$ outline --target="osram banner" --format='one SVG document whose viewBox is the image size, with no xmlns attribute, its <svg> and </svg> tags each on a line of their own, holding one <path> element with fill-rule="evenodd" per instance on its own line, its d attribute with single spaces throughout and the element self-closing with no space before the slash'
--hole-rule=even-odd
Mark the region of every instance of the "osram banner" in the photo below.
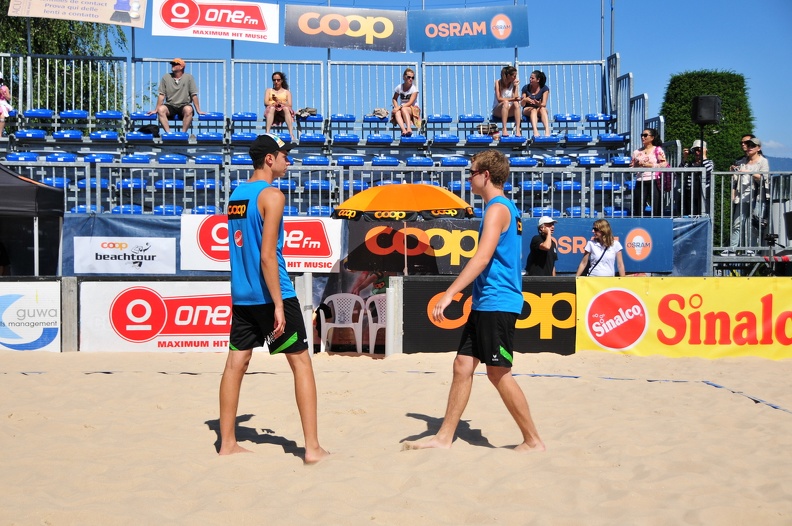
<svg viewBox="0 0 792 526">
<path fill-rule="evenodd" d="M 141 28 L 145 26 L 147 0 L 119 0 L 104 2 L 93 0 L 13 0 L 9 3 L 8 16 L 45 18 L 100 23 L 105 24 L 122 25 Z"/>
<path fill-rule="evenodd" d="M 176 247 L 175 240 L 171 238 L 153 237 L 129 237 L 120 235 L 111 237 L 87 237 L 77 236 L 73 238 L 74 248 L 74 273 L 79 274 L 135 274 L 139 275 L 154 274 L 176 274 Z"/>
<path fill-rule="evenodd" d="M 279 6 L 275 4 L 221 0 L 153 0 L 152 35 L 174 36 L 252 41 L 270 43 L 279 43 Z"/>
<path fill-rule="evenodd" d="M 59 281 L 31 281 L 29 282 L 0 282 L 0 349 L 19 351 L 42 351 L 61 352 L 60 332 L 61 320 L 61 286 Z"/>
<path fill-rule="evenodd" d="M 671 272 L 673 268 L 673 220 L 657 218 L 649 219 L 608 219 L 614 236 L 622 246 L 626 273 L 649 272 Z M 556 271 L 566 273 L 575 272 L 583 256 L 586 243 L 592 238 L 592 226 L 595 218 L 564 218 L 557 223 L 554 234 L 557 240 L 559 258 L 556 264 Z M 537 219 L 525 218 L 523 222 L 523 256 L 526 261 L 530 250 L 530 242 L 532 237 L 537 234 Z"/>
<path fill-rule="evenodd" d="M 566 355 L 575 353 L 575 281 L 568 278 L 523 280 L 524 306 L 516 324 L 514 343 L 514 352 L 549 352 Z M 436 277 L 406 277 L 403 286 L 404 297 L 403 316 L 403 353 L 456 351 L 462 335 L 462 328 L 471 310 L 472 300 L 469 287 L 454 297 L 454 301 L 445 311 L 446 320 L 440 323 L 433 320 L 431 314 L 432 310 L 454 278 L 442 276 Z"/>
<path fill-rule="evenodd" d="M 294 5 L 285 5 L 284 44 L 290 46 L 357 49 L 379 51 L 406 52 L 406 15 L 404 11 Z"/>
<path fill-rule="evenodd" d="M 115 352 L 120 351 L 204 351 L 221 352 L 227 350 L 231 319 L 230 283 L 226 281 L 140 282 L 108 282 L 84 281 L 80 283 L 79 295 L 80 351 L 94 352 L 107 351 Z"/>
<path fill-rule="evenodd" d="M 529 45 L 528 30 L 528 6 L 497 6 L 492 7 L 457 9 L 411 10 L 408 15 L 410 51 L 418 52 L 513 47 L 525 47 Z"/>
<path fill-rule="evenodd" d="M 349 251 L 347 266 L 350 270 L 365 270 L 401 272 L 407 265 L 408 273 L 437 274 L 458 274 L 477 249 L 479 219 L 446 220 L 446 219 L 407 223 L 400 221 L 384 221 L 380 222 L 354 221 L 348 223 L 349 235 L 348 247 Z M 397 215 L 404 212 L 388 212 Z"/>
<path fill-rule="evenodd" d="M 341 250 L 342 222 L 328 218 L 302 218 L 290 217 L 284 219 L 284 239 L 283 252 L 289 272 L 306 272 L 319 273 L 338 272 Z M 182 270 L 230 271 L 229 250 L 229 236 L 227 216 L 222 214 L 204 216 L 194 215 L 182 215 L 180 243 Z"/>
<path fill-rule="evenodd" d="M 593 350 L 640 355 L 663 355 L 673 357 L 694 357 L 713 358 L 749 356 L 777 359 L 792 358 L 792 297 L 789 293 L 791 280 L 780 278 L 581 278 L 577 279 L 577 350 Z"/>
</svg>

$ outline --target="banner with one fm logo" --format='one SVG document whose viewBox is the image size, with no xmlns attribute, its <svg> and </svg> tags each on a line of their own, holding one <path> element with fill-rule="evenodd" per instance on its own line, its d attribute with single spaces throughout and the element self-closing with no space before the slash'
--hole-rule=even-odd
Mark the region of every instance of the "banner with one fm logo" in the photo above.
<svg viewBox="0 0 792 526">
<path fill-rule="evenodd" d="M 99 282 L 83 281 L 79 291 L 80 316 L 80 351 L 92 352 L 107 351 L 204 351 L 221 352 L 227 350 L 231 319 L 230 283 L 226 281 L 142 282 Z"/>
<path fill-rule="evenodd" d="M 597 350 L 638 355 L 663 355 L 673 357 L 691 357 L 716 358 L 746 356 L 780 359 L 792 357 L 792 298 L 789 294 L 789 279 L 775 278 L 583 278 L 577 279 L 577 350 Z"/>
<path fill-rule="evenodd" d="M 283 253 L 288 272 L 304 272 L 321 273 L 338 272 L 341 251 L 342 221 L 325 218 L 289 218 L 284 219 L 284 238 Z M 182 215 L 180 240 L 181 270 L 230 271 L 229 250 L 229 237 L 227 215 L 206 215 Z"/>
<path fill-rule="evenodd" d="M 152 19 L 152 35 L 206 38 L 218 38 L 261 42 L 279 44 L 279 6 L 275 4 L 221 0 L 154 0 Z"/>
<path fill-rule="evenodd" d="M 61 285 L 59 281 L 36 281 L 34 282 L 8 282 L 0 283 L 0 349 L 19 351 L 42 351 L 61 352 L 60 332 L 61 318 Z"/>
</svg>

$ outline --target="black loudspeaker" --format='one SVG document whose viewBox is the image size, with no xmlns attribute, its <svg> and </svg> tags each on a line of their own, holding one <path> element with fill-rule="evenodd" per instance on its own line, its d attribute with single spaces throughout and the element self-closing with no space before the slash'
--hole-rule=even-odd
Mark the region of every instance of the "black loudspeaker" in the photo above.
<svg viewBox="0 0 792 526">
<path fill-rule="evenodd" d="M 721 119 L 721 97 L 710 95 L 705 96 L 698 96 L 693 98 L 691 116 L 694 123 L 700 125 L 718 124 Z"/>
</svg>

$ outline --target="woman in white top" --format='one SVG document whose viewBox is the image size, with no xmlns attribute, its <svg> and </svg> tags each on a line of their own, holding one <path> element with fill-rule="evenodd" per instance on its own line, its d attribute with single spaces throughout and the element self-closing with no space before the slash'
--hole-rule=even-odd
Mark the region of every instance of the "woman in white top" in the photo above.
<svg viewBox="0 0 792 526">
<path fill-rule="evenodd" d="M 419 92 L 415 84 L 415 72 L 410 68 L 406 68 L 403 74 L 403 82 L 395 87 L 392 102 L 393 106 L 391 122 L 399 125 L 403 136 L 408 137 L 412 136 L 412 128 L 414 121 L 417 125 L 420 121 L 420 109 L 416 104 L 417 97 Z"/>
<path fill-rule="evenodd" d="M 502 136 L 508 136 L 507 121 L 510 115 L 514 118 L 515 124 L 515 136 L 521 136 L 521 122 L 520 87 L 516 69 L 512 66 L 504 66 L 501 71 L 501 78 L 495 81 L 494 92 L 494 98 L 492 111 L 493 117 L 502 119 Z"/>
<path fill-rule="evenodd" d="M 610 224 L 605 219 L 597 219 L 592 226 L 593 236 L 587 243 L 584 249 L 584 254 L 575 276 L 581 276 L 590 262 L 591 265 L 588 275 L 593 276 L 613 277 L 617 267 L 619 276 L 625 277 L 625 270 L 622 252 L 623 248 L 619 241 L 614 239 Z"/>
<path fill-rule="evenodd" d="M 756 230 L 752 224 L 752 215 L 756 216 L 759 222 L 758 228 L 762 228 L 761 220 L 766 218 L 765 213 L 769 199 L 769 162 L 761 153 L 762 142 L 759 138 L 751 137 L 741 143 L 746 155 L 731 166 L 731 171 L 735 172 L 732 178 L 732 187 L 731 196 L 733 204 L 732 213 L 732 229 L 730 243 L 730 248 L 721 253 L 725 256 L 735 255 L 737 247 L 753 246 L 761 241 Z M 745 255 L 755 255 L 755 250 L 747 249 Z"/>
</svg>

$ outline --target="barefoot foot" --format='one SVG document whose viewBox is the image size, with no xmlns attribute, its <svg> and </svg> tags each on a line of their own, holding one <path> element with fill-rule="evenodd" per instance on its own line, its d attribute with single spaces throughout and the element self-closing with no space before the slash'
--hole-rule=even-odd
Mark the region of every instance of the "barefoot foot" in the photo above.
<svg viewBox="0 0 792 526">
<path fill-rule="evenodd" d="M 304 459 L 304 464 L 309 465 L 315 464 L 323 460 L 331 454 L 322 448 L 320 446 L 319 448 L 310 450 L 310 452 L 307 448 Z"/>
<path fill-rule="evenodd" d="M 530 445 L 526 442 L 524 442 L 515 447 L 514 450 L 518 452 L 542 452 L 547 450 L 543 442 L 541 440 L 533 443 L 533 445 Z"/>
<path fill-rule="evenodd" d="M 412 450 L 427 449 L 437 448 L 438 449 L 450 449 L 451 445 L 451 442 L 446 443 L 446 442 L 439 440 L 436 436 L 427 440 L 418 442 L 410 441 L 404 443 L 402 447 L 402 451 Z"/>
<path fill-rule="evenodd" d="M 226 448 L 221 446 L 220 450 L 219 450 L 218 454 L 222 456 L 230 455 L 238 453 L 251 453 L 253 452 L 241 446 L 236 442 Z"/>
</svg>

